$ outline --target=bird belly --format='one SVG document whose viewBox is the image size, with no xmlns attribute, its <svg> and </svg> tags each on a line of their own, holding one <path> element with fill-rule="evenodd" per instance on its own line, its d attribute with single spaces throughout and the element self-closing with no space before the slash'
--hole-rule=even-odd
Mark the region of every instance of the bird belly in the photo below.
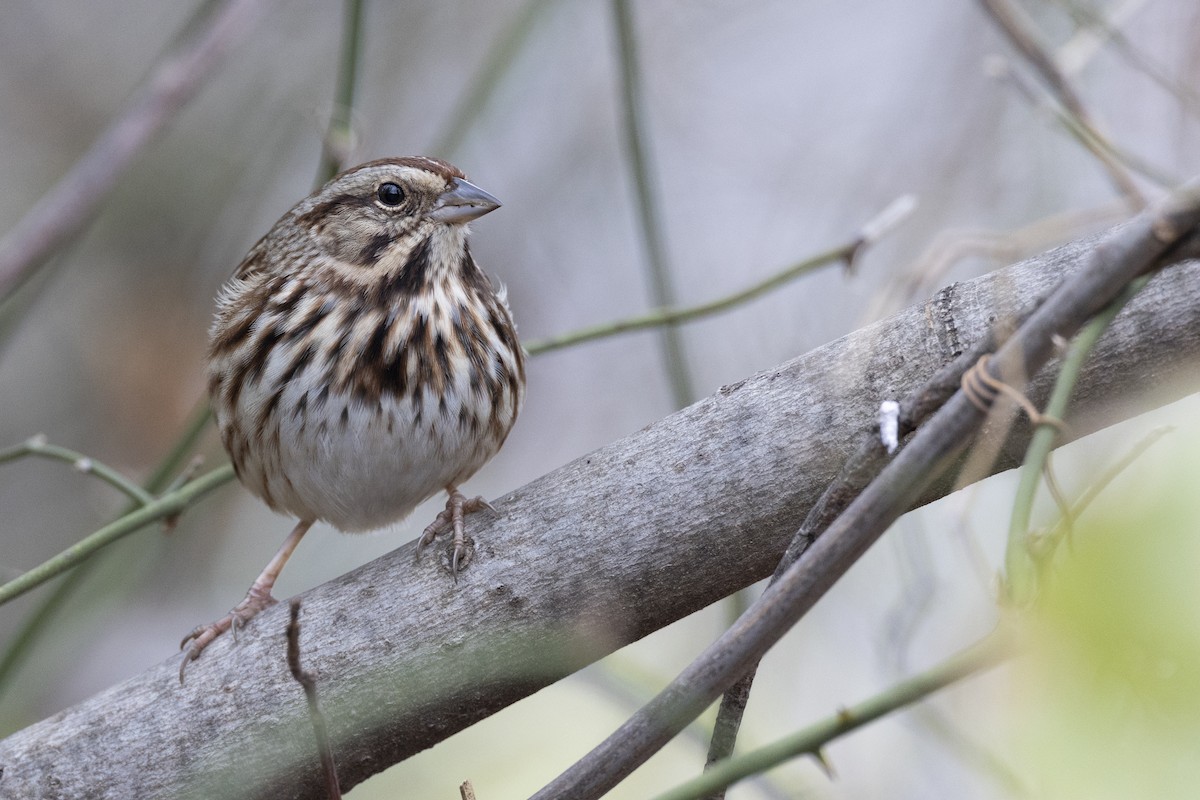
<svg viewBox="0 0 1200 800">
<path fill-rule="evenodd" d="M 247 438 L 238 474 L 246 486 L 274 509 L 303 519 L 320 519 L 345 532 L 377 529 L 405 518 L 418 504 L 449 485 L 467 480 L 499 449 L 502 441 L 460 422 L 462 406 L 453 393 L 440 398 L 426 392 L 417 397 L 384 394 L 372 404 L 350 393 L 326 392 L 321 400 L 306 380 L 291 383 L 266 415 L 260 407 L 265 400 L 254 390 L 242 392 L 240 418 L 265 420 L 257 435 Z"/>
</svg>

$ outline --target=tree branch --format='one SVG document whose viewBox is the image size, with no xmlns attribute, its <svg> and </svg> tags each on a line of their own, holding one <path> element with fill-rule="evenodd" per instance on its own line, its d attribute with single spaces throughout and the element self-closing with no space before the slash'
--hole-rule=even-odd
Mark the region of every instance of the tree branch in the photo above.
<svg viewBox="0 0 1200 800">
<path fill-rule="evenodd" d="M 1007 0 L 980 0 L 981 6 L 992 18 L 1010 42 L 1042 77 L 1073 122 L 1087 134 L 1079 139 L 1099 160 L 1119 194 L 1139 209 L 1145 206 L 1145 199 L 1123 165 L 1111 155 L 1112 146 L 1104 147 L 1108 141 L 1099 131 L 1079 96 L 1047 50 L 1039 41 L 1036 28 L 1019 6 Z"/>
<path fill-rule="evenodd" d="M 322 702 L 343 786 L 350 787 L 602 656 L 771 573 L 802 519 L 875 419 L 879 400 L 902 396 L 988 333 L 994 324 L 1035 304 L 1066 274 L 1076 273 L 1099 245 L 1095 236 L 973 281 L 952 285 L 924 303 L 730 387 L 623 440 L 589 454 L 496 501 L 498 515 L 482 512 L 470 518 L 475 558 L 455 584 L 433 553 L 414 565 L 412 543 L 306 593 L 306 666 L 322 684 Z M 260 614 L 236 641 L 224 636 L 190 670 L 186 687 L 177 686 L 177 656 L 66 711 L 0 741 L 0 795 L 34 796 L 53 781 L 63 796 L 134 796 L 322 798 L 325 786 L 312 747 L 307 711 L 288 671 L 284 649 L 285 603 Z M 1160 274 L 1120 315 L 1100 342 L 1077 387 L 1072 433 L 1078 436 L 1196 390 L 1200 380 L 1200 274 L 1186 266 Z M 1027 426 L 1017 426 L 1017 440 L 992 468 L 995 472 L 1017 464 Z M 1044 399 L 1050 381 L 1039 377 L 1027 394 Z M 944 486 L 927 491 L 926 500 L 949 490 Z"/>
<path fill-rule="evenodd" d="M 269 0 L 225 0 L 206 12 L 206 18 L 156 65 L 147 83 L 140 89 L 120 116 L 100 135 L 82 158 L 36 203 L 0 242 L 0 296 L 7 296 L 61 245 L 79 232 L 102 201 L 147 144 L 167 125 L 220 64 L 238 39 L 248 34 Z"/>
<path fill-rule="evenodd" d="M 661 308 L 677 305 L 678 294 L 668 255 L 651 151 L 635 28 L 630 0 L 612 0 L 613 21 L 617 40 L 622 109 L 622 129 L 631 175 L 635 188 L 637 218 L 652 304 Z M 675 407 L 681 407 L 694 401 L 696 395 L 691 370 L 680 331 L 674 323 L 666 323 L 658 330 L 664 368 L 668 375 Z"/>
</svg>

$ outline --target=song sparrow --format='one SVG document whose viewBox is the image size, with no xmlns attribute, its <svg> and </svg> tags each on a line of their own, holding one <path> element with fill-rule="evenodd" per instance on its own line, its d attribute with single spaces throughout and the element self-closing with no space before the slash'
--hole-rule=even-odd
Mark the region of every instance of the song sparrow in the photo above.
<svg viewBox="0 0 1200 800">
<path fill-rule="evenodd" d="M 305 532 L 319 519 L 345 532 L 377 528 L 406 517 L 415 506 L 443 488 L 449 495 L 445 508 L 422 533 L 417 552 L 445 531 L 453 531 L 452 571 L 457 573 L 466 552 L 463 515 L 490 506 L 483 498 L 468 499 L 457 489 L 500 449 L 520 410 L 525 386 L 524 357 L 502 289 L 498 292 L 470 255 L 466 223 L 499 207 L 497 199 L 470 183 L 454 165 L 431 157 L 409 157 L 372 161 L 342 173 L 287 212 L 250 251 L 220 295 L 208 355 L 209 392 L 221 437 L 242 483 L 275 510 L 300 520 L 244 598 L 225 618 L 193 630 L 180 645 L 189 647 L 179 672 L 230 626 L 241 626 L 273 601 L 270 592 L 279 572 Z"/>
</svg>

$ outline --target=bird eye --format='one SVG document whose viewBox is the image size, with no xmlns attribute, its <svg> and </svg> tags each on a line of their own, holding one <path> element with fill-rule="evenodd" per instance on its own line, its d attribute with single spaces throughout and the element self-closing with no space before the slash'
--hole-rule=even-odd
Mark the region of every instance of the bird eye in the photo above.
<svg viewBox="0 0 1200 800">
<path fill-rule="evenodd" d="M 383 205 L 393 207 L 400 205 L 404 199 L 404 191 L 395 183 L 391 182 L 387 182 L 380 185 L 377 191 L 377 196 L 379 200 Z"/>
</svg>

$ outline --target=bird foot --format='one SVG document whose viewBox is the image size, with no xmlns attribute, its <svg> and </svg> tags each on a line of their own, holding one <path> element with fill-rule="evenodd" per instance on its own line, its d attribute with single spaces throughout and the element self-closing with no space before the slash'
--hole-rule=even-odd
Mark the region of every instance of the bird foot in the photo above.
<svg viewBox="0 0 1200 800">
<path fill-rule="evenodd" d="M 277 602 L 268 589 L 261 587 L 256 583 L 247 593 L 246 597 L 225 616 L 214 622 L 196 627 L 180 642 L 180 649 L 188 648 L 180 665 L 179 676 L 182 686 L 187 665 L 198 658 L 205 649 L 220 635 L 232 629 L 235 642 L 238 629 L 243 627 L 261 611 Z"/>
<path fill-rule="evenodd" d="M 418 559 L 425 547 L 434 542 L 437 537 L 449 530 L 453 530 L 453 551 L 450 561 L 450 572 L 456 576 L 459 570 L 466 567 L 470 560 L 474 549 L 469 547 L 465 531 L 464 518 L 466 514 L 485 509 L 495 512 L 495 508 L 482 496 L 468 498 L 456 489 L 450 489 L 445 507 L 424 530 L 417 544 L 416 552 Z"/>
</svg>

